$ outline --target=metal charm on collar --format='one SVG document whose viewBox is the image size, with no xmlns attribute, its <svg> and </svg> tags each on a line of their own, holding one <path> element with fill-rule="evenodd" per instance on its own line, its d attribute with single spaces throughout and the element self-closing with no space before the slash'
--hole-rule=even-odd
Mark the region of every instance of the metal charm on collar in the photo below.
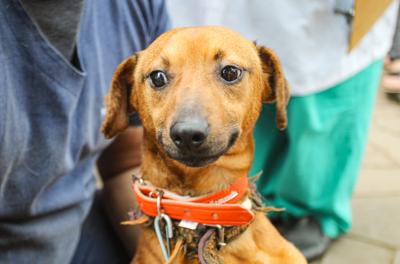
<svg viewBox="0 0 400 264">
<path fill-rule="evenodd" d="M 157 215 L 154 220 L 154 226 L 155 232 L 161 248 L 165 261 L 168 262 L 171 252 L 171 248 L 170 241 L 173 237 L 173 229 L 172 222 L 169 216 L 168 215 L 161 212 L 161 201 L 163 194 L 164 194 L 162 190 L 158 190 L 157 193 Z M 162 221 L 166 222 L 165 223 L 165 237 L 166 243 L 164 243 L 164 238 L 162 233 L 161 230 Z"/>
<path fill-rule="evenodd" d="M 134 184 L 137 180 L 139 183 L 139 184 L 144 185 L 144 180 L 140 177 L 134 174 L 130 177 L 132 177 L 132 181 Z"/>
</svg>

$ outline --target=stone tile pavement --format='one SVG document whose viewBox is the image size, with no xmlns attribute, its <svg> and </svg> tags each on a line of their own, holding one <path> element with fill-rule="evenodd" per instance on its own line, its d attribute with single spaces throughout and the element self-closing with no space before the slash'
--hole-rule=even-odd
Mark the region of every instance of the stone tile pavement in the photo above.
<svg viewBox="0 0 400 264">
<path fill-rule="evenodd" d="M 368 144 L 361 171 L 355 191 L 352 203 L 353 209 L 353 227 L 347 235 L 335 241 L 330 249 L 321 260 L 311 263 L 315 264 L 400 264 L 400 105 L 388 100 L 382 91 L 379 91 L 369 136 Z"/>
</svg>

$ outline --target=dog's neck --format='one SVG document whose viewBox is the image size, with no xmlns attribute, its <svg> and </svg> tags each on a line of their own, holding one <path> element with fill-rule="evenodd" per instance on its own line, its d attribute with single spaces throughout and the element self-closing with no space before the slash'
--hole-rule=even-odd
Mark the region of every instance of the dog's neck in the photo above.
<svg viewBox="0 0 400 264">
<path fill-rule="evenodd" d="M 253 153 L 254 147 L 252 134 L 250 133 L 247 135 L 242 135 L 235 144 L 226 154 L 222 156 L 215 162 L 205 167 L 198 168 L 188 167 L 178 162 L 167 157 L 154 142 L 145 139 L 143 146 L 143 163 L 142 168 L 143 178 L 157 187 L 167 189 L 181 195 L 197 196 L 216 192 L 228 187 L 232 183 L 239 178 L 247 175 L 250 168 L 253 157 Z"/>
</svg>

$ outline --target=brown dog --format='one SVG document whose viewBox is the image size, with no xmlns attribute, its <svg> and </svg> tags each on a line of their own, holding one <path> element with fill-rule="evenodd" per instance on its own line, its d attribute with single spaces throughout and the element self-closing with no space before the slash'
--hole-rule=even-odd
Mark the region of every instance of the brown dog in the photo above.
<svg viewBox="0 0 400 264">
<path fill-rule="evenodd" d="M 236 33 L 221 27 L 211 27 L 180 28 L 166 33 L 153 42 L 147 49 L 132 56 L 121 63 L 114 74 L 110 91 L 107 100 L 107 115 L 103 125 L 103 132 L 109 139 L 128 126 L 128 114 L 134 111 L 138 112 L 143 123 L 144 135 L 142 173 L 145 180 L 160 188 L 166 189 L 181 195 L 197 196 L 220 191 L 236 180 L 247 175 L 252 162 L 254 146 L 252 132 L 263 102 L 275 102 L 277 110 L 277 127 L 283 129 L 287 124 L 285 108 L 288 100 L 288 88 L 277 56 L 269 49 L 257 46 Z M 244 232 L 217 252 L 219 259 L 227 263 L 307 263 L 303 257 L 295 247 L 284 239 L 260 211 Z M 153 227 L 145 227 L 135 259 L 135 263 L 163 263 L 163 259 Z M 181 250 L 176 259 L 176 263 L 198 263 L 197 258 L 189 258 Z"/>
</svg>

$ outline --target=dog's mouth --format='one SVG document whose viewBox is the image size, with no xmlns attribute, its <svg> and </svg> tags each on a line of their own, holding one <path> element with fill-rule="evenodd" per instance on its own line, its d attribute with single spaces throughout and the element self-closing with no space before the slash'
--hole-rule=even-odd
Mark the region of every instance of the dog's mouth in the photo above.
<svg viewBox="0 0 400 264">
<path fill-rule="evenodd" d="M 193 156 L 187 156 L 177 157 L 175 158 L 171 156 L 170 157 L 180 162 L 189 167 L 204 167 L 216 161 L 219 157 L 223 155 L 222 153 L 221 155 L 207 156 L 203 157 Z"/>
<path fill-rule="evenodd" d="M 158 140 L 168 157 L 177 161 L 189 167 L 204 167 L 215 162 L 222 156 L 229 151 L 229 150 L 234 144 L 239 136 L 239 131 L 234 131 L 230 136 L 228 142 L 224 144 L 209 144 L 208 143 L 209 147 L 205 146 L 200 150 L 195 152 L 185 153 L 168 144 L 164 144 L 161 135 L 159 135 Z M 217 147 L 222 145 L 226 145 L 223 147 Z"/>
</svg>

